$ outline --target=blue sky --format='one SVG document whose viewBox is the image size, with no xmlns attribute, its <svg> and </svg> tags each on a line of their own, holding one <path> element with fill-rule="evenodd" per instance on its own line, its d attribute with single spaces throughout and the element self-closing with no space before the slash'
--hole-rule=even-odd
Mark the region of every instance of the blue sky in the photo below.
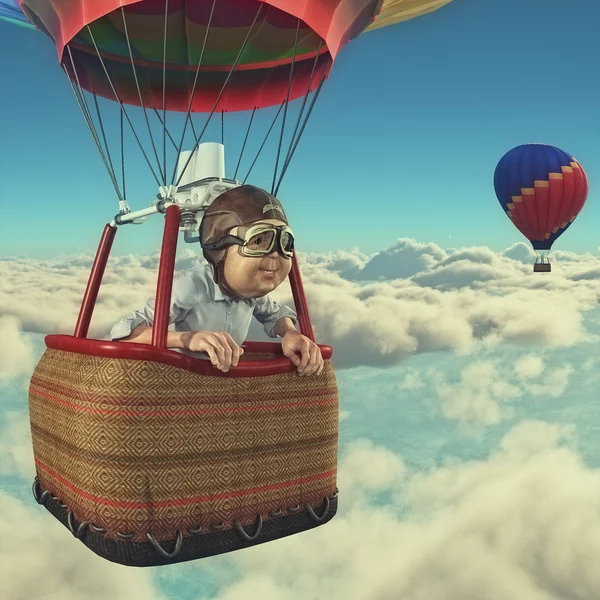
<svg viewBox="0 0 600 600">
<path fill-rule="evenodd" d="M 600 6 L 595 0 L 577 0 L 568 11 L 560 0 L 537 2 L 517 0 L 456 0 L 433 14 L 359 37 L 342 51 L 321 95 L 279 194 L 297 233 L 299 250 L 318 252 L 355 247 L 372 254 L 403 236 L 451 247 L 485 245 L 497 251 L 523 239 L 499 207 L 492 184 L 494 166 L 507 150 L 522 143 L 541 142 L 555 145 L 574 155 L 586 169 L 590 182 L 589 200 L 573 226 L 553 247 L 578 252 L 595 251 L 600 241 L 600 206 L 596 185 L 600 175 L 600 115 L 597 110 L 600 82 L 595 74 L 600 47 L 596 29 Z M 94 251 L 103 226 L 118 210 L 115 194 L 59 64 L 51 42 L 42 35 L 0 21 L 0 75 L 5 83 L 0 108 L 3 141 L 0 150 L 0 196 L 5 220 L 0 238 L 0 255 L 42 256 Z M 161 219 L 154 217 L 142 227 L 130 226 L 117 236 L 114 253 L 151 252 L 159 247 Z M 134 209 L 146 207 L 156 195 L 156 187 L 145 164 L 136 159 L 129 162 L 130 204 Z M 226 115 L 227 174 L 232 176 L 249 114 Z M 270 187 L 275 154 L 274 143 L 253 171 L 253 184 Z M 256 131 L 266 130 L 274 112 L 268 109 L 256 121 Z M 220 138 L 220 122 L 216 120 L 207 140 Z"/>
</svg>

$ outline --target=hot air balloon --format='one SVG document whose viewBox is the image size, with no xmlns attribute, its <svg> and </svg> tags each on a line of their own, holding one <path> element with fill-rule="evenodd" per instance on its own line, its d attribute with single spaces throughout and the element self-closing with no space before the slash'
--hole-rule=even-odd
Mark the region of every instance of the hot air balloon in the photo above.
<svg viewBox="0 0 600 600">
<path fill-rule="evenodd" d="M 319 345 L 326 365 L 319 379 L 297 377 L 292 363 L 282 355 L 280 342 L 246 342 L 240 364 L 224 374 L 209 362 L 166 349 L 168 317 L 178 233 L 183 232 L 185 241 L 194 243 L 203 212 L 221 192 L 241 184 L 237 176 L 256 111 L 279 107 L 265 140 L 282 114 L 271 192 L 276 194 L 296 149 L 317 96 L 341 47 L 370 27 L 382 8 L 388 24 L 418 16 L 444 5 L 447 1 L 416 0 L 383 3 L 379 0 L 104 0 L 0 1 L 0 17 L 32 25 L 52 38 L 62 67 L 114 187 L 120 211 L 104 228 L 73 335 L 47 335 L 47 348 L 33 374 L 28 394 L 36 473 L 33 496 L 79 540 L 104 559 L 132 566 L 160 565 L 211 556 L 284 537 L 328 522 L 337 512 L 338 393 L 329 346 Z M 158 276 L 152 345 L 88 339 L 88 328 L 117 227 L 141 223 L 157 212 L 166 216 Z M 128 203 L 124 136 L 130 131 L 160 192 L 148 208 L 132 211 Z M 232 178 L 224 177 L 225 112 L 251 111 L 245 140 Z M 295 254 L 289 278 L 302 334 L 315 340 Z M 111 154 L 102 112 L 110 103 L 120 111 L 120 140 Z M 286 120 L 292 100 L 299 99 L 298 117 L 286 151 L 282 151 Z M 221 114 L 221 141 L 202 140 L 215 113 Z M 262 143 L 246 176 L 245 183 L 266 142 Z M 174 123 L 182 126 L 182 135 L 173 135 Z M 193 124 L 196 116 L 205 115 L 204 124 Z M 142 143 L 140 125 L 150 143 Z"/>
<path fill-rule="evenodd" d="M 551 268 L 547 255 L 553 244 L 570 226 L 583 207 L 588 193 L 588 181 L 584 170 L 577 160 L 567 153 L 553 146 L 542 144 L 525 144 L 514 148 L 504 155 L 495 169 L 494 184 L 496 195 L 503 209 L 517 228 L 531 243 L 538 255 L 533 272 L 550 272 Z"/>
</svg>

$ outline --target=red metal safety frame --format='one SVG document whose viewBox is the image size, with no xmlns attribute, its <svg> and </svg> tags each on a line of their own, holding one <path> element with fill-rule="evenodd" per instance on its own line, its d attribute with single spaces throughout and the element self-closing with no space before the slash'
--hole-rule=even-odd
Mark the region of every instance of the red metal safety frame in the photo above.
<svg viewBox="0 0 600 600">
<path fill-rule="evenodd" d="M 117 228 L 106 223 L 87 284 L 75 329 L 74 334 L 74 338 L 86 338 L 88 333 L 89 327 L 95 306 L 99 290 L 113 243 Z"/>
<path fill-rule="evenodd" d="M 307 337 L 315 343 L 315 338 L 308 310 L 308 307 L 302 282 L 299 266 L 297 260 L 295 250 L 292 257 L 292 268 L 289 275 L 290 283 L 299 323 L 301 333 Z"/>
<path fill-rule="evenodd" d="M 155 306 L 154 323 L 152 329 L 152 347 L 166 349 L 173 278 L 180 219 L 180 208 L 176 205 L 172 205 L 166 210 L 165 223 L 159 267 Z M 88 281 L 74 333 L 75 338 L 86 339 L 99 290 L 116 233 L 117 228 L 107 224 L 104 229 Z M 292 259 L 292 266 L 289 277 L 301 333 L 315 342 L 315 338 L 309 313 L 296 253 L 295 250 Z"/>
<path fill-rule="evenodd" d="M 160 258 L 154 316 L 152 331 L 152 345 L 159 348 L 166 348 L 167 341 L 172 288 L 180 219 L 180 208 L 176 205 L 171 205 L 166 211 L 163 239 Z"/>
</svg>

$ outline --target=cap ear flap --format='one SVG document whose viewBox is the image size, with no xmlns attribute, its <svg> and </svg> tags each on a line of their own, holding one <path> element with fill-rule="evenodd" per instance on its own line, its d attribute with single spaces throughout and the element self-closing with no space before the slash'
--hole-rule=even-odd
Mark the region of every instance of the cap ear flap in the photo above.
<svg viewBox="0 0 600 600">
<path fill-rule="evenodd" d="M 203 254 L 206 260 L 213 265 L 218 265 L 225 257 L 227 249 L 219 250 L 210 250 L 202 249 Z"/>
</svg>

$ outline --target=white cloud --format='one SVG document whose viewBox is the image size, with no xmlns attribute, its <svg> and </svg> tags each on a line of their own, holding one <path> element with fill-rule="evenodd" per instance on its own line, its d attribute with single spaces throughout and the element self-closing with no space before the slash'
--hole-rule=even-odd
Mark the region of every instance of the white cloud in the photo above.
<svg viewBox="0 0 600 600">
<path fill-rule="evenodd" d="M 339 514 L 327 525 L 263 545 L 210 559 L 211 572 L 223 588 L 214 600 L 235 600 L 239 597 L 296 600 L 320 600 L 324 597 L 364 600 L 476 598 L 483 600 L 543 599 L 563 600 L 566 590 L 578 590 L 575 600 L 600 597 L 600 581 L 596 557 L 600 555 L 600 471 L 587 468 L 569 446 L 577 444 L 575 428 L 526 420 L 511 430 L 488 459 L 463 462 L 450 459 L 444 465 L 420 473 L 410 469 L 401 456 L 364 438 L 346 445 L 338 467 Z M 39 581 L 43 581 L 47 600 L 94 600 L 136 598 L 161 600 L 147 570 L 126 568 L 104 561 L 87 549 L 38 505 L 28 508 L 7 494 L 0 494 L 0 524 L 5 542 L 0 548 L 0 561 L 8 576 L 1 579 L 0 596 L 9 600 L 36 597 Z M 500 403 L 512 393 L 512 384 L 503 375 L 507 374 L 523 384 L 535 383 L 544 373 L 531 355 L 523 358 L 518 371 L 510 364 L 501 369 L 490 361 L 478 361 L 463 369 L 458 387 Z M 8 414 L 8 426 L 1 432 L 3 473 L 30 478 L 32 465 L 27 416 Z M 391 498 L 391 504 L 373 503 L 374 496 Z M 419 380 L 418 372 L 408 372 Z M 476 404 L 471 414 L 482 408 Z"/>
<path fill-rule="evenodd" d="M 35 366 L 33 345 L 22 333 L 20 323 L 18 319 L 11 315 L 0 315 L 0 381 L 9 379 L 23 375 L 29 375 Z"/>
<path fill-rule="evenodd" d="M 25 411 L 4 411 L 2 415 L 5 422 L 0 432 L 0 476 L 16 476 L 28 482 L 33 482 L 35 475 L 35 470 L 29 416 Z"/>
<path fill-rule="evenodd" d="M 569 378 L 574 369 L 571 365 L 565 365 L 549 373 L 542 383 L 530 383 L 525 385 L 525 389 L 534 396 L 559 397 L 563 395 L 568 388 Z"/>
<path fill-rule="evenodd" d="M 308 264 L 315 264 L 321 266 L 327 267 L 330 271 L 339 273 L 347 279 L 351 279 L 357 276 L 369 261 L 370 257 L 366 255 L 356 248 L 349 251 L 343 250 L 321 254 L 310 253 L 306 254 L 300 254 L 298 259 L 301 268 Z"/>
<path fill-rule="evenodd" d="M 398 486 L 402 483 L 406 470 L 405 465 L 401 458 L 391 451 L 376 447 L 369 439 L 361 439 L 352 442 L 349 450 L 344 459 L 344 468 L 339 472 L 338 487 L 345 490 L 345 502 L 363 501 L 369 494 L 376 494 Z"/>
<path fill-rule="evenodd" d="M 129 600 L 136 598 L 147 600 L 165 600 L 154 587 L 151 574 L 146 570 L 130 568 L 103 560 L 88 549 L 32 499 L 32 507 L 26 507 L 22 502 L 0 491 L 0 526 L 3 542 L 0 546 L 0 562 L 3 574 L 0 580 L 0 596 L 6 600 L 34 599 L 39 600 Z"/>
<path fill-rule="evenodd" d="M 367 262 L 362 261 L 355 266 L 346 270 L 341 274 L 346 278 L 352 280 L 370 280 L 404 278 L 413 276 L 421 271 L 430 267 L 447 256 L 447 253 L 434 243 L 422 244 L 413 239 L 399 238 L 393 246 L 376 254 Z"/>
<path fill-rule="evenodd" d="M 522 242 L 517 242 L 505 250 L 502 254 L 511 259 L 522 263 L 528 265 L 532 264 L 535 260 L 537 256 L 535 252 L 531 247 L 531 246 Z"/>
<path fill-rule="evenodd" d="M 459 381 L 455 383 L 449 382 L 445 375 L 432 370 L 429 374 L 429 379 L 434 382 L 434 387 L 442 412 L 446 418 L 452 419 L 474 428 L 496 424 L 511 417 L 513 413 L 510 403 L 519 400 L 526 394 L 536 397 L 556 398 L 564 395 L 567 390 L 570 376 L 574 370 L 571 364 L 567 364 L 553 370 L 547 370 L 543 360 L 538 356 L 529 354 L 520 358 L 512 365 L 508 365 L 499 360 L 476 360 L 462 369 L 459 375 Z"/>
<path fill-rule="evenodd" d="M 598 306 L 600 299 L 600 279 L 580 277 L 581 273 L 598 267 L 600 258 L 590 255 L 564 261 L 551 274 L 533 274 L 529 266 L 506 256 L 524 250 L 518 245 L 500 255 L 486 248 L 461 248 L 451 254 L 434 244 L 420 244 L 412 240 L 400 239 L 393 247 L 370 258 L 356 250 L 318 255 L 301 255 L 302 275 L 317 341 L 334 346 L 334 365 L 339 368 L 362 365 L 383 367 L 396 364 L 416 353 L 449 350 L 464 353 L 474 352 L 479 345 L 493 345 L 502 342 L 517 344 L 535 344 L 541 347 L 569 346 L 584 341 L 587 335 L 583 323 L 584 313 Z M 19 319 L 25 332 L 72 334 L 89 274 L 92 257 L 61 257 L 47 260 L 5 259 L 2 263 L 0 313 Z M 92 321 L 90 337 L 106 338 L 112 326 L 126 314 L 142 306 L 155 292 L 158 255 L 143 257 L 130 256 L 110 258 Z M 198 258 L 197 250 L 185 249 L 177 260 L 177 272 L 191 267 Z M 293 303 L 287 282 L 272 294 L 273 298 L 287 304 Z M 343 279 L 353 270 L 362 269 L 360 277 L 385 278 L 374 284 Z M 253 324 L 248 339 L 266 339 L 259 324 Z"/>
<path fill-rule="evenodd" d="M 503 405 L 519 398 L 523 395 L 523 390 L 517 386 L 508 382 L 498 368 L 498 364 L 488 360 L 471 363 L 461 371 L 459 383 L 450 384 L 442 374 L 434 374 L 435 390 L 440 401 L 443 414 L 447 418 L 457 420 L 469 425 L 492 425 L 499 422 L 511 414 Z"/>
<path fill-rule="evenodd" d="M 534 378 L 539 376 L 544 370 L 545 366 L 542 358 L 538 356 L 530 354 L 527 354 L 518 359 L 515 363 L 514 368 L 516 374 L 521 378 Z"/>
<path fill-rule="evenodd" d="M 346 600 L 447 600 L 451 598 L 476 598 L 480 600 L 585 600 L 600 597 L 600 574 L 596 566 L 600 550 L 600 472 L 587 468 L 567 445 L 574 431 L 545 423 L 523 422 L 504 437 L 500 449 L 486 460 L 452 463 L 425 473 L 409 473 L 390 457 L 388 451 L 359 443 L 357 450 L 350 448 L 340 464 L 340 513 L 325 526 L 243 552 L 225 556 L 214 567 L 224 588 L 215 600 L 232 600 L 261 592 L 266 599 L 315 600 L 340 597 Z M 362 485 L 380 491 L 387 486 L 396 506 L 371 506 L 353 487 Z M 372 477 L 370 472 L 379 463 L 388 466 Z M 240 573 L 232 583 L 231 572 Z"/>
<path fill-rule="evenodd" d="M 412 390 L 421 389 L 425 387 L 425 382 L 423 381 L 421 373 L 415 368 L 410 368 L 399 386 L 402 389 Z"/>
</svg>

